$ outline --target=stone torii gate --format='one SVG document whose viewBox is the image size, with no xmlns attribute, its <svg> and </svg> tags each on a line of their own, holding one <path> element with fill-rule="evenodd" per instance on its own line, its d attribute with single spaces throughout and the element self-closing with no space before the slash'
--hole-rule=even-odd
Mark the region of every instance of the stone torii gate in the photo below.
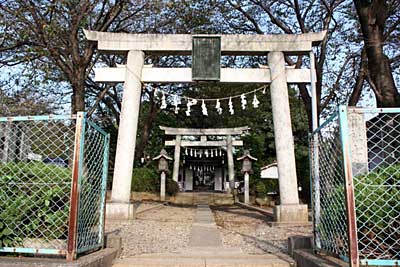
<svg viewBox="0 0 400 267">
<path fill-rule="evenodd" d="M 166 135 L 175 135 L 175 140 L 169 140 L 165 141 L 165 146 L 174 146 L 175 150 L 174 151 L 173 180 L 178 181 L 180 157 L 180 151 L 181 147 L 213 147 L 211 146 L 221 147 L 226 146 L 227 160 L 228 165 L 229 187 L 231 191 L 234 187 L 234 170 L 233 147 L 236 146 L 243 146 L 243 140 L 233 140 L 233 136 L 242 134 L 249 130 L 248 126 L 233 128 L 225 128 L 203 129 L 174 128 L 169 127 L 160 126 L 160 129 L 164 131 Z M 194 141 L 182 140 L 182 136 L 200 136 L 200 141 Z M 226 139 L 217 141 L 207 140 L 207 136 L 225 136 Z"/>
<path fill-rule="evenodd" d="M 138 34 L 85 31 L 87 39 L 98 43 L 98 50 L 110 53 L 127 53 L 127 62 L 125 66 L 95 69 L 95 80 L 99 82 L 124 82 L 124 88 L 113 181 L 112 202 L 107 205 L 107 217 L 128 218 L 133 212 L 133 207 L 129 202 L 130 198 L 131 180 L 137 131 L 141 94 L 142 83 L 187 83 L 200 81 L 195 78 L 191 68 L 159 68 L 144 66 L 144 60 L 145 54 L 168 55 L 190 55 L 198 38 L 217 38 L 219 42 L 213 42 L 207 47 L 219 47 L 219 53 L 214 57 L 219 60 L 221 55 L 268 55 L 268 67 L 253 69 L 218 68 L 218 75 L 210 80 L 228 83 L 270 83 L 275 139 L 279 176 L 280 204 L 275 211 L 276 219 L 280 221 L 308 221 L 307 206 L 299 204 L 293 138 L 287 84 L 310 83 L 313 97 L 313 125 L 316 126 L 316 101 L 314 57 L 312 47 L 319 44 L 327 32 L 288 35 L 284 34 L 262 35 L 201 35 L 179 34 Z M 310 55 L 311 69 L 296 69 L 285 66 L 284 54 L 291 55 Z"/>
</svg>

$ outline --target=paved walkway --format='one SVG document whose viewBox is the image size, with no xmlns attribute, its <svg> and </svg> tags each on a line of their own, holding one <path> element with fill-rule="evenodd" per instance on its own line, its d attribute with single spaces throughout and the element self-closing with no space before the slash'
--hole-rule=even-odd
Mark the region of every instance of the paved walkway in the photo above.
<svg viewBox="0 0 400 267">
<path fill-rule="evenodd" d="M 227 248 L 223 247 L 220 234 L 216 224 L 211 210 L 208 205 L 198 205 L 192 226 L 191 236 L 188 248 L 177 253 L 148 254 L 116 260 L 112 267 L 148 267 L 165 266 L 208 267 L 226 267 L 230 266 L 241 267 L 288 267 L 294 265 L 272 254 L 265 254 L 259 255 L 243 253 L 240 248 Z"/>
<path fill-rule="evenodd" d="M 217 226 L 215 222 L 214 217 L 208 205 L 198 205 L 196 213 L 194 217 L 194 221 L 192 225 L 191 238 L 189 244 L 190 247 L 222 247 L 222 241 Z"/>
</svg>

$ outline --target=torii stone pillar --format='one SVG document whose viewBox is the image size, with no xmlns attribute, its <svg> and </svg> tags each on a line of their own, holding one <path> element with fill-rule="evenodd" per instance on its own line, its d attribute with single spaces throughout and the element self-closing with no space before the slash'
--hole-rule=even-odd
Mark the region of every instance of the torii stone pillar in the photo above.
<svg viewBox="0 0 400 267">
<path fill-rule="evenodd" d="M 228 135 L 227 138 L 227 155 L 228 167 L 229 185 L 229 191 L 232 192 L 235 186 L 234 169 L 233 149 L 233 140 L 231 135 Z"/>
<path fill-rule="evenodd" d="M 144 53 L 141 51 L 129 51 L 128 53 L 121 113 L 118 135 L 112 191 L 112 200 L 111 205 L 107 205 L 107 217 L 114 217 L 120 219 L 128 219 L 133 216 L 133 206 L 129 204 L 130 200 L 131 186 L 134 157 L 138 122 L 141 96 L 141 80 L 142 70 L 144 63 Z"/>
<path fill-rule="evenodd" d="M 177 135 L 175 141 L 174 159 L 173 172 L 173 177 L 172 177 L 175 182 L 178 182 L 179 170 L 180 158 L 181 140 L 181 135 Z"/>
<path fill-rule="evenodd" d="M 294 148 L 294 143 L 291 122 L 288 89 L 285 70 L 285 65 L 284 54 L 281 52 L 268 52 L 268 64 L 271 75 L 271 82 L 270 86 L 274 129 L 275 142 L 279 176 L 280 205 L 276 207 L 274 211 L 275 215 L 275 220 L 281 222 L 303 222 L 308 220 L 307 205 L 299 205 Z"/>
</svg>

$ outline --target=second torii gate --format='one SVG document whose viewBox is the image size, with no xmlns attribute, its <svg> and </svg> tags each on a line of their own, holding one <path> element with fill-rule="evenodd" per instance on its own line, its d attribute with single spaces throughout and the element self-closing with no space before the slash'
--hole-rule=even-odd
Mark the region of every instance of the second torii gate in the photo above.
<svg viewBox="0 0 400 267">
<path fill-rule="evenodd" d="M 327 32 L 288 35 L 284 34 L 262 35 L 201 35 L 179 34 L 137 34 L 84 31 L 88 41 L 97 41 L 99 50 L 115 53 L 127 53 L 127 62 L 125 66 L 113 68 L 105 68 L 95 69 L 95 80 L 99 82 L 124 82 L 124 88 L 113 181 L 112 202 L 108 204 L 107 217 L 128 218 L 132 212 L 130 201 L 131 178 L 132 174 L 140 104 L 142 83 L 150 82 L 165 83 L 179 83 L 196 82 L 200 80 L 195 78 L 198 69 L 184 68 L 163 68 L 145 67 L 144 62 L 145 54 L 168 55 L 190 55 L 196 42 L 202 38 L 206 39 L 204 43 L 207 47 L 219 47 L 219 53 L 215 57 L 219 60 L 221 55 L 267 55 L 269 66 L 256 69 L 210 68 L 219 74 L 209 80 L 227 83 L 270 83 L 275 139 L 279 176 L 280 204 L 275 210 L 277 220 L 285 222 L 302 221 L 308 221 L 307 206 L 299 204 L 294 149 L 294 144 L 287 87 L 289 83 L 310 83 L 313 97 L 313 125 L 316 126 L 316 97 L 314 56 L 312 50 L 312 46 L 320 44 Z M 296 69 L 285 66 L 285 54 L 290 55 L 310 55 L 311 69 Z M 220 42 L 209 42 L 208 38 L 217 38 Z M 202 60 L 200 52 L 198 59 Z M 208 54 L 206 49 L 203 56 Z"/>
<path fill-rule="evenodd" d="M 234 170 L 233 147 L 236 146 L 243 146 L 243 140 L 233 140 L 233 136 L 241 135 L 250 129 L 246 126 L 242 127 L 230 128 L 199 129 L 175 128 L 160 126 L 160 129 L 164 131 L 166 135 L 175 135 L 175 140 L 169 140 L 165 141 L 165 146 L 174 146 L 175 150 L 174 151 L 173 180 L 178 181 L 180 157 L 180 151 L 181 147 L 214 147 L 212 146 L 221 147 L 226 146 L 227 160 L 228 165 L 229 185 L 231 191 L 234 187 Z M 190 141 L 182 140 L 182 136 L 200 136 L 200 141 Z M 207 140 L 207 136 L 223 136 L 227 139 L 215 141 Z"/>
</svg>

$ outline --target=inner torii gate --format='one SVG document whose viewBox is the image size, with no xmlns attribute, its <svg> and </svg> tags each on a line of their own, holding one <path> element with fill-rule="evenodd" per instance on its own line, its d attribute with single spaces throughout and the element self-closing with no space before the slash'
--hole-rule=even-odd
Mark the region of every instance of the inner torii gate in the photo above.
<svg viewBox="0 0 400 267">
<path fill-rule="evenodd" d="M 280 204 L 275 210 L 275 218 L 279 221 L 308 221 L 307 206 L 299 204 L 293 138 L 287 84 L 310 83 L 313 97 L 313 125 L 316 126 L 316 105 L 314 56 L 312 50 L 312 46 L 317 45 L 324 39 L 325 32 L 288 35 L 284 34 L 264 35 L 201 35 L 179 34 L 137 34 L 85 31 L 86 39 L 98 42 L 98 49 L 110 53 L 127 53 L 127 62 L 125 66 L 95 69 L 95 80 L 99 82 L 124 82 L 124 87 L 112 191 L 112 202 L 107 205 L 107 217 L 128 218 L 133 214 L 133 206 L 129 203 L 130 199 L 131 180 L 137 131 L 141 94 L 142 83 L 183 83 L 198 82 L 193 77 L 192 68 L 156 68 L 144 65 L 145 54 L 168 55 L 191 55 L 195 38 L 207 38 L 216 37 L 220 40 L 219 45 L 220 55 L 268 55 L 268 67 L 253 69 L 218 68 L 218 77 L 211 80 L 227 83 L 270 83 L 271 97 L 275 138 L 279 177 Z M 311 69 L 297 69 L 286 67 L 284 55 L 310 55 Z"/>
<path fill-rule="evenodd" d="M 227 160 L 228 165 L 229 187 L 231 191 L 234 187 L 234 169 L 233 146 L 243 146 L 243 140 L 233 140 L 233 136 L 242 134 L 249 130 L 248 126 L 233 128 L 226 128 L 204 129 L 173 128 L 169 127 L 160 126 L 160 129 L 164 131 L 166 135 L 175 135 L 175 140 L 169 140 L 165 141 L 165 146 L 174 146 L 174 158 L 173 173 L 172 177 L 174 181 L 178 181 L 180 154 L 181 147 L 221 147 L 226 146 Z M 182 136 L 201 136 L 199 141 L 195 140 L 191 141 L 182 140 Z M 227 139 L 217 141 L 211 140 L 207 140 L 207 136 L 223 136 Z"/>
</svg>

